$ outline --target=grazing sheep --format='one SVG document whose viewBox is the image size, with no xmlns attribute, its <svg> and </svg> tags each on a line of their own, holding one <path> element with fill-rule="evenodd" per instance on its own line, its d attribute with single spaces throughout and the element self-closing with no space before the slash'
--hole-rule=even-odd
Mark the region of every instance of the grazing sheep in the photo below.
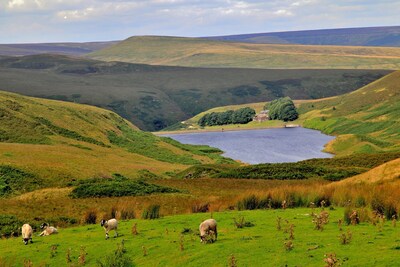
<svg viewBox="0 0 400 267">
<path fill-rule="evenodd" d="M 31 243 L 33 243 L 32 239 L 33 231 L 32 227 L 28 224 L 24 224 L 22 227 L 22 238 L 25 245 L 27 245 L 29 240 L 30 240 Z"/>
<path fill-rule="evenodd" d="M 110 238 L 109 237 L 109 231 L 114 230 L 115 234 L 114 233 L 114 237 L 116 237 L 118 236 L 117 229 L 118 225 L 118 221 L 115 219 L 111 219 L 107 221 L 105 220 L 101 220 L 101 226 L 105 229 L 106 233 L 106 239 Z"/>
<path fill-rule="evenodd" d="M 50 226 L 46 223 L 42 223 L 40 227 L 40 229 L 44 230 L 41 232 L 40 236 L 47 236 L 53 234 L 57 234 L 58 232 L 57 228 L 56 228 L 52 226 Z"/>
<path fill-rule="evenodd" d="M 212 219 L 207 219 L 201 223 L 199 227 L 201 242 L 205 242 L 206 240 L 206 236 L 209 236 L 211 231 L 212 232 L 213 232 L 215 236 L 215 240 L 212 240 L 212 242 L 216 241 L 217 239 L 217 224 L 216 220 Z"/>
</svg>

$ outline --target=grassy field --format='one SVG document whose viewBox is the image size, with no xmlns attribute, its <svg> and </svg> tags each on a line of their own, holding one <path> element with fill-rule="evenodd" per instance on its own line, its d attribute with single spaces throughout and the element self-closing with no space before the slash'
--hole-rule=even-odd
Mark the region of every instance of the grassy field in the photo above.
<svg viewBox="0 0 400 267">
<path fill-rule="evenodd" d="M 269 44 L 261 44 L 239 43 L 218 41 L 196 38 L 150 36 L 139 36 L 129 38 L 113 46 L 88 54 L 88 56 L 94 59 L 110 61 L 120 61 L 158 65 L 165 65 L 199 67 L 221 67 L 244 68 L 287 69 L 400 69 L 400 48 L 332 46 Z"/>
<path fill-rule="evenodd" d="M 340 208 L 332 210 L 326 209 L 329 215 L 329 222 L 323 226 L 323 230 L 316 230 L 310 213 L 321 213 L 320 209 L 303 208 L 297 209 L 259 211 L 231 211 L 215 213 L 169 216 L 155 220 L 133 220 L 120 222 L 119 229 L 120 237 L 104 241 L 104 232 L 99 225 L 91 225 L 62 229 L 58 235 L 42 237 L 33 236 L 34 243 L 24 246 L 19 237 L 0 241 L 0 263 L 4 266 L 28 266 L 23 264 L 29 261 L 36 266 L 78 266 L 79 258 L 83 254 L 85 266 L 96 266 L 97 261 L 105 261 L 106 256 L 112 257 L 118 245 L 123 242 L 125 250 L 124 257 L 129 257 L 136 266 L 237 266 L 254 266 L 258 265 L 279 266 L 324 266 L 328 254 L 334 253 L 342 266 L 392 266 L 398 259 L 399 242 L 397 228 L 392 226 L 392 222 L 379 223 L 375 226 L 369 222 L 363 222 L 358 225 L 338 225 L 338 221 L 343 219 L 344 210 Z M 201 244 L 197 235 L 199 222 L 211 216 L 218 221 L 218 241 L 211 244 Z M 255 226 L 238 229 L 234 226 L 234 218 L 239 219 L 242 217 Z M 349 244 L 342 244 L 340 238 L 343 234 L 351 237 Z M 137 236 L 131 233 L 133 224 L 137 224 Z M 291 249 L 286 249 L 284 243 L 291 241 L 293 246 Z M 277 229 L 277 218 L 281 218 L 281 230 Z M 71 262 L 67 261 L 67 250 L 69 250 L 69 258 Z M 292 240 L 290 228 L 293 225 Z"/>
<path fill-rule="evenodd" d="M 250 103 L 271 100 L 280 96 L 289 96 L 293 99 L 313 99 L 337 95 L 353 91 L 391 72 L 390 71 L 376 70 L 280 70 L 189 68 L 141 65 L 116 62 L 110 63 L 62 56 L 48 55 L 31 56 L 14 58 L 6 58 L 0 61 L 0 89 L 38 97 L 88 104 L 112 110 L 135 124 L 141 129 L 154 131 L 191 117 L 210 108 L 232 104 Z"/>
</svg>

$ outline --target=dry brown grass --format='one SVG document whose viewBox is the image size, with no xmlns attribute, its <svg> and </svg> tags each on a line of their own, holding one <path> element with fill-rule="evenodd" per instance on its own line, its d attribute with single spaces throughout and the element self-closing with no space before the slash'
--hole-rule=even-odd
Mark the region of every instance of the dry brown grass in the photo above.
<svg viewBox="0 0 400 267">
<path fill-rule="evenodd" d="M 161 194 L 134 197 L 73 199 L 68 196 L 72 188 L 52 188 L 39 190 L 12 198 L 0 199 L 0 214 L 13 214 L 22 219 L 32 219 L 36 217 L 47 218 L 56 218 L 62 216 L 74 218 L 82 222 L 83 220 L 82 214 L 96 206 L 98 219 L 108 215 L 113 208 L 118 215 L 125 210 L 133 214 L 141 214 L 146 207 L 156 204 L 161 206 L 160 215 L 169 215 L 189 213 L 193 212 L 193 207 L 207 203 L 210 212 L 219 211 L 235 208 L 237 203 L 244 198 L 254 195 L 260 199 L 264 199 L 268 196 L 278 203 L 286 200 L 289 207 L 293 206 L 291 201 L 298 201 L 299 197 L 303 206 L 307 206 L 316 200 L 329 200 L 332 204 L 340 206 L 357 206 L 359 212 L 360 220 L 364 220 L 361 213 L 363 205 L 369 207 L 373 203 L 381 203 L 387 207 L 391 206 L 399 212 L 400 206 L 400 200 L 397 196 L 400 191 L 400 179 L 387 180 L 387 173 L 395 173 L 399 160 L 395 160 L 361 175 L 338 182 L 331 183 L 323 180 L 293 180 L 289 181 L 275 180 L 220 179 L 205 178 L 201 179 L 175 179 L 155 180 L 151 183 L 176 188 L 181 190 L 185 193 Z M 363 183 L 360 177 L 370 177 L 375 174 L 375 184 L 368 179 Z M 363 217 L 371 217 L 367 215 Z"/>
</svg>

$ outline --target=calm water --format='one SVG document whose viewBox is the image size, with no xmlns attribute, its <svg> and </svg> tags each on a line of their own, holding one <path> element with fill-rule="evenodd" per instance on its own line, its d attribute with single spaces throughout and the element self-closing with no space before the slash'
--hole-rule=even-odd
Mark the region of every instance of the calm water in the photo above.
<svg viewBox="0 0 400 267">
<path fill-rule="evenodd" d="M 327 158 L 332 157 L 332 155 L 321 151 L 326 143 L 334 139 L 334 137 L 323 134 L 318 131 L 314 130 L 299 127 L 295 128 L 283 128 L 255 130 L 231 131 L 180 134 L 164 135 L 186 144 L 198 144 L 207 145 L 218 148 L 225 152 L 223 155 L 230 158 L 252 164 L 263 163 L 294 162 L 312 158 Z"/>
</svg>

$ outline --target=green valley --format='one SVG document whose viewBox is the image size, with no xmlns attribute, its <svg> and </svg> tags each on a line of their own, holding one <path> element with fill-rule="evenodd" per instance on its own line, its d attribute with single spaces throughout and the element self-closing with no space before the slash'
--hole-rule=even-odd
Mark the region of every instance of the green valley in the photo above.
<svg viewBox="0 0 400 267">
<path fill-rule="evenodd" d="M 0 89 L 32 96 L 87 104 L 109 109 L 132 122 L 141 129 L 156 131 L 191 117 L 207 109 L 219 106 L 272 100 L 277 97 L 289 96 L 293 99 L 315 99 L 337 95 L 353 91 L 391 72 L 387 70 L 284 70 L 192 68 L 156 66 L 118 62 L 108 62 L 54 55 L 36 55 L 23 57 L 7 57 L 0 59 Z"/>
</svg>

